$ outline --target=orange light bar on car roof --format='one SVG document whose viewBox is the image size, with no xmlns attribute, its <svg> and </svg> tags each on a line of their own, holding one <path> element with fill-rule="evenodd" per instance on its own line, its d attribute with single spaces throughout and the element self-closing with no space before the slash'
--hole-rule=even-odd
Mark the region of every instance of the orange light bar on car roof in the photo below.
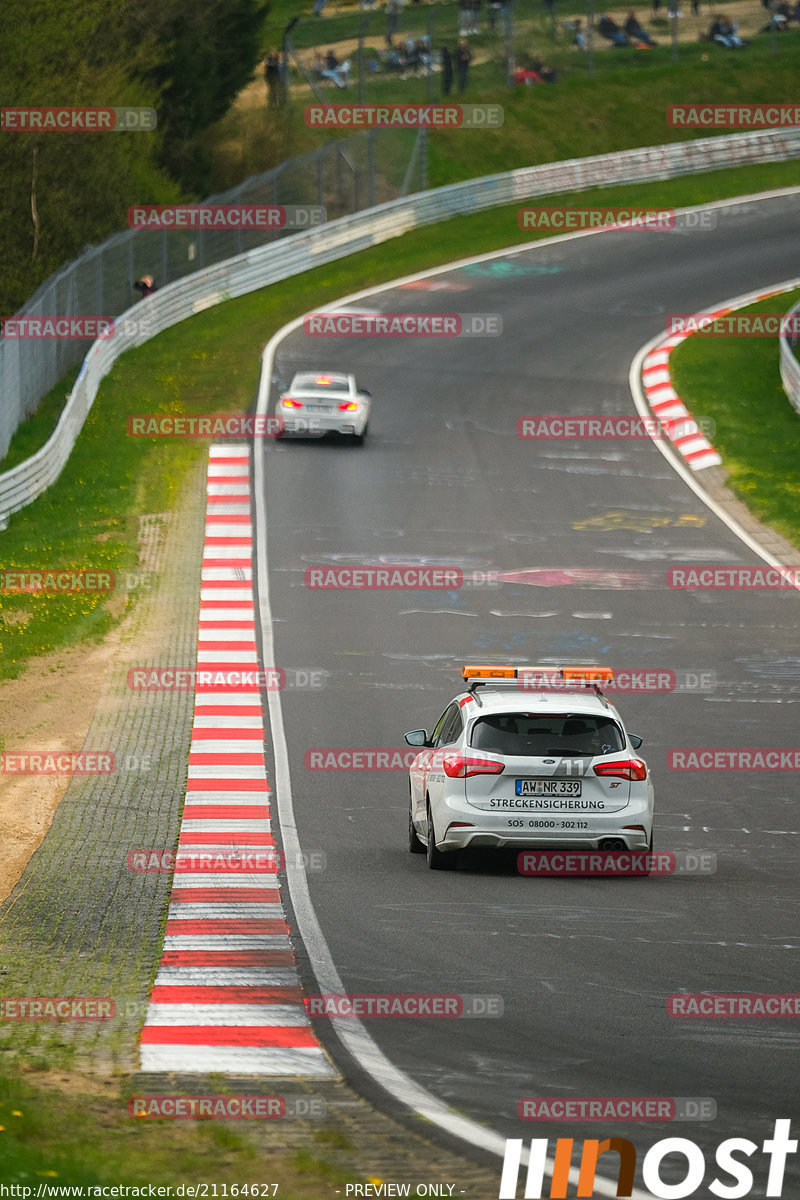
<svg viewBox="0 0 800 1200">
<path fill-rule="evenodd" d="M 572 680 L 589 680 L 592 682 L 603 682 L 608 683 L 613 682 L 614 676 L 613 670 L 609 668 L 603 667 L 589 666 L 591 667 L 561 667 L 561 676 L 565 681 Z"/>
<path fill-rule="evenodd" d="M 517 672 L 516 668 L 509 666 L 499 666 L 483 665 L 477 666 L 471 665 L 463 666 L 461 671 L 463 679 L 476 678 L 504 678 L 513 679 L 517 677 Z"/>
<path fill-rule="evenodd" d="M 332 383 L 332 378 L 327 376 L 317 376 L 314 381 L 317 384 L 321 384 L 326 385 Z"/>
<path fill-rule="evenodd" d="M 461 674 L 464 679 L 515 679 L 523 677 L 527 674 L 541 675 L 548 674 L 559 676 L 566 681 L 586 681 L 594 683 L 612 683 L 614 678 L 613 670 L 607 667 L 591 666 L 580 667 L 574 666 L 559 667 L 550 665 L 541 664 L 518 667 L 485 665 L 464 665 Z"/>
</svg>

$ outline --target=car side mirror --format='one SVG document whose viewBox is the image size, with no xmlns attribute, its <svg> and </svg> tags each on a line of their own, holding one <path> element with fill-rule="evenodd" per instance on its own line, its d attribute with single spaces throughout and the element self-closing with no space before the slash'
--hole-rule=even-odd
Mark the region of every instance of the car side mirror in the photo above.
<svg viewBox="0 0 800 1200">
<path fill-rule="evenodd" d="M 369 391 L 365 389 L 361 389 L 361 394 L 369 398 L 372 398 L 372 393 Z"/>
<path fill-rule="evenodd" d="M 634 749 L 638 750 L 642 746 L 643 742 L 642 737 L 633 734 L 629 734 L 629 740 Z"/>
<path fill-rule="evenodd" d="M 404 739 L 408 745 L 423 748 L 429 746 L 428 735 L 426 729 L 417 729 L 404 734 Z"/>
</svg>

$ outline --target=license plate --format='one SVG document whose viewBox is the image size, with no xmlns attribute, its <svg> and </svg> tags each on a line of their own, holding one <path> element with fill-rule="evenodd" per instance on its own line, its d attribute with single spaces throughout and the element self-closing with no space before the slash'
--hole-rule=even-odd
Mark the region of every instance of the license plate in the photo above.
<svg viewBox="0 0 800 1200">
<path fill-rule="evenodd" d="M 320 405 L 304 403 L 304 410 L 311 412 L 331 412 L 330 407 L 326 405 Z"/>
<path fill-rule="evenodd" d="M 515 784 L 515 792 L 517 796 L 576 797 L 581 796 L 582 784 L 581 780 L 561 779 L 516 779 Z"/>
</svg>

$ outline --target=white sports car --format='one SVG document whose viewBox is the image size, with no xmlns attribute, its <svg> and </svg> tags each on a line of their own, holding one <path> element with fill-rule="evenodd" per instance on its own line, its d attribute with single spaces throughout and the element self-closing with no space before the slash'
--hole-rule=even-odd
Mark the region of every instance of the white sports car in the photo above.
<svg viewBox="0 0 800 1200">
<path fill-rule="evenodd" d="M 356 443 L 362 443 L 367 432 L 372 397 L 370 392 L 358 387 L 354 374 L 299 372 L 294 375 L 287 391 L 280 396 L 275 413 L 283 420 L 283 432 L 312 437 L 321 437 L 328 433 L 337 433 L 348 436 Z"/>
<path fill-rule="evenodd" d="M 473 848 L 570 848 L 576 850 L 652 850 L 654 791 L 647 764 L 635 755 L 643 739 L 626 731 L 619 713 L 604 697 L 596 681 L 614 678 L 609 668 L 577 668 L 466 666 L 461 670 L 468 687 L 449 704 L 430 735 L 424 728 L 404 734 L 407 744 L 421 749 L 410 766 L 409 850 L 426 854 L 429 868 L 455 868 L 458 850 Z"/>
</svg>

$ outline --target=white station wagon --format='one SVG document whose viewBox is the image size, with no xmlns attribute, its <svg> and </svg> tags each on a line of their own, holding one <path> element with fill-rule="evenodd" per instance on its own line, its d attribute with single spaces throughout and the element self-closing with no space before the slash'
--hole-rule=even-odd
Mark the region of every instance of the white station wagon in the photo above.
<svg viewBox="0 0 800 1200">
<path fill-rule="evenodd" d="M 654 790 L 647 764 L 635 754 L 643 739 L 628 733 L 618 712 L 606 699 L 597 683 L 614 679 L 610 668 L 465 666 L 461 671 L 468 687 L 449 704 L 430 735 L 424 728 L 405 733 L 406 743 L 420 749 L 410 767 L 409 850 L 426 854 L 430 869 L 455 868 L 459 850 L 494 848 L 652 851 Z"/>
</svg>

